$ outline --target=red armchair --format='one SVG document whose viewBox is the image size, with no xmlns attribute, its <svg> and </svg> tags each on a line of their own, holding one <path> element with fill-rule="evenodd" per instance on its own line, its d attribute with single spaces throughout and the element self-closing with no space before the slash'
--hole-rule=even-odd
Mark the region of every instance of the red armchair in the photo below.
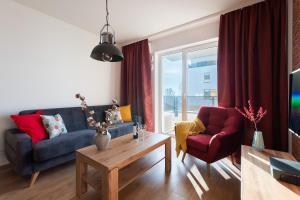
<svg viewBox="0 0 300 200">
<path fill-rule="evenodd" d="M 210 175 L 210 164 L 216 161 L 226 157 L 232 154 L 237 151 L 241 144 L 241 136 L 243 125 L 241 115 L 233 108 L 206 107 L 201 107 L 197 117 L 202 121 L 206 128 L 205 132 L 198 135 L 188 136 L 187 141 L 187 153 L 204 161 L 207 162 L 207 171 L 209 177 Z M 185 155 L 184 153 L 182 160 L 184 162 Z"/>
</svg>

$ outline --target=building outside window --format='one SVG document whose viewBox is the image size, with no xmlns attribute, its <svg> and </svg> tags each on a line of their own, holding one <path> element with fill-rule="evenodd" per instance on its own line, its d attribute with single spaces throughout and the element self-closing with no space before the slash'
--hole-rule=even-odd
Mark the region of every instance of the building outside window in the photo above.
<svg viewBox="0 0 300 200">
<path fill-rule="evenodd" d="M 205 83 L 210 82 L 210 72 L 205 72 L 204 75 L 204 81 Z"/>
</svg>

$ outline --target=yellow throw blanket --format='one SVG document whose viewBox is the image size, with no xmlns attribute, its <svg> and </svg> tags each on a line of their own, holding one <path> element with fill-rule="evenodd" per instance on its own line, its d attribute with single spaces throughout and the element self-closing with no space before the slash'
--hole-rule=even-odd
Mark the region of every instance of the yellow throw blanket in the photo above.
<svg viewBox="0 0 300 200">
<path fill-rule="evenodd" d="M 186 140 L 188 136 L 189 135 L 193 135 L 198 134 L 201 132 L 205 131 L 205 127 L 200 119 L 197 118 L 193 121 L 187 121 L 177 122 L 175 126 L 176 149 L 177 157 L 179 156 L 181 150 L 185 153 L 187 149 Z"/>
</svg>

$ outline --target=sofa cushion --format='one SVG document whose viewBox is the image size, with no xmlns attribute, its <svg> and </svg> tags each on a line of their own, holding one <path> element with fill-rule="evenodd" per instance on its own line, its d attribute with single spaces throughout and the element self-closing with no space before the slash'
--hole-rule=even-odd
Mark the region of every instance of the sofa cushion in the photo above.
<svg viewBox="0 0 300 200">
<path fill-rule="evenodd" d="M 101 121 L 99 122 L 105 122 L 105 110 L 111 109 L 112 107 L 112 105 L 103 105 L 99 106 L 89 106 L 90 111 L 91 110 L 94 110 L 95 114 L 94 113 L 94 118 L 97 122 Z M 86 118 L 89 116 L 85 115 Z M 89 128 L 91 128 L 90 126 Z"/>
<path fill-rule="evenodd" d="M 53 116 L 43 115 L 41 115 L 41 118 L 44 126 L 46 130 L 49 135 L 49 138 L 53 138 L 56 137 L 61 134 L 65 134 L 67 133 L 67 129 L 66 128 L 63 120 L 59 113 Z"/>
<path fill-rule="evenodd" d="M 105 121 L 109 124 L 114 125 L 118 124 L 123 123 L 123 122 L 120 111 L 118 109 L 114 110 L 113 109 L 109 109 L 105 111 L 106 117 Z"/>
<path fill-rule="evenodd" d="M 114 138 L 130 133 L 132 133 L 133 129 L 133 122 L 129 122 L 127 123 L 123 123 L 114 125 L 114 127 L 113 128 L 109 128 L 109 130 L 108 130 L 111 135 L 112 138 Z"/>
<path fill-rule="evenodd" d="M 207 152 L 209 147 L 210 139 L 211 141 L 212 136 L 207 134 L 200 134 L 198 135 L 188 136 L 187 140 L 187 144 L 188 148 L 191 148 L 196 149 L 203 152 Z"/>
<path fill-rule="evenodd" d="M 23 132 L 27 134 L 31 137 L 32 141 L 32 143 L 36 143 L 48 137 L 48 135 L 45 130 L 40 116 L 41 116 L 41 113 L 35 113 L 37 114 L 19 115 L 11 115 L 11 117 L 19 129 Z"/>
<path fill-rule="evenodd" d="M 87 129 L 83 130 L 70 132 L 68 134 L 60 135 L 54 138 L 41 141 L 33 145 L 33 157 L 34 161 L 39 162 L 47 160 L 52 159 L 59 156 L 73 152 L 76 150 L 87 146 L 93 144 L 93 139 L 95 132 L 95 130 Z"/>
<path fill-rule="evenodd" d="M 126 122 L 132 122 L 131 106 L 132 105 L 127 105 L 125 106 L 120 106 L 119 108 L 122 118 L 123 121 Z"/>
</svg>

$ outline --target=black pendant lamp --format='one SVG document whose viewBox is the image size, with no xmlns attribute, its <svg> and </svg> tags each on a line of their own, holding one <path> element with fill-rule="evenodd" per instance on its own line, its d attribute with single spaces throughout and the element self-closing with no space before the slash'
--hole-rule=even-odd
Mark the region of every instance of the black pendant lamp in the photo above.
<svg viewBox="0 0 300 200">
<path fill-rule="evenodd" d="M 116 44 L 115 39 L 115 32 L 108 22 L 108 18 L 109 14 L 108 9 L 108 5 L 107 0 L 106 1 L 106 23 L 102 28 L 100 32 L 100 43 L 96 46 L 94 48 L 91 53 L 90 57 L 97 60 L 105 62 L 118 62 L 123 60 L 123 56 L 122 51 L 114 44 Z M 108 31 L 111 29 L 112 33 Z"/>
</svg>

